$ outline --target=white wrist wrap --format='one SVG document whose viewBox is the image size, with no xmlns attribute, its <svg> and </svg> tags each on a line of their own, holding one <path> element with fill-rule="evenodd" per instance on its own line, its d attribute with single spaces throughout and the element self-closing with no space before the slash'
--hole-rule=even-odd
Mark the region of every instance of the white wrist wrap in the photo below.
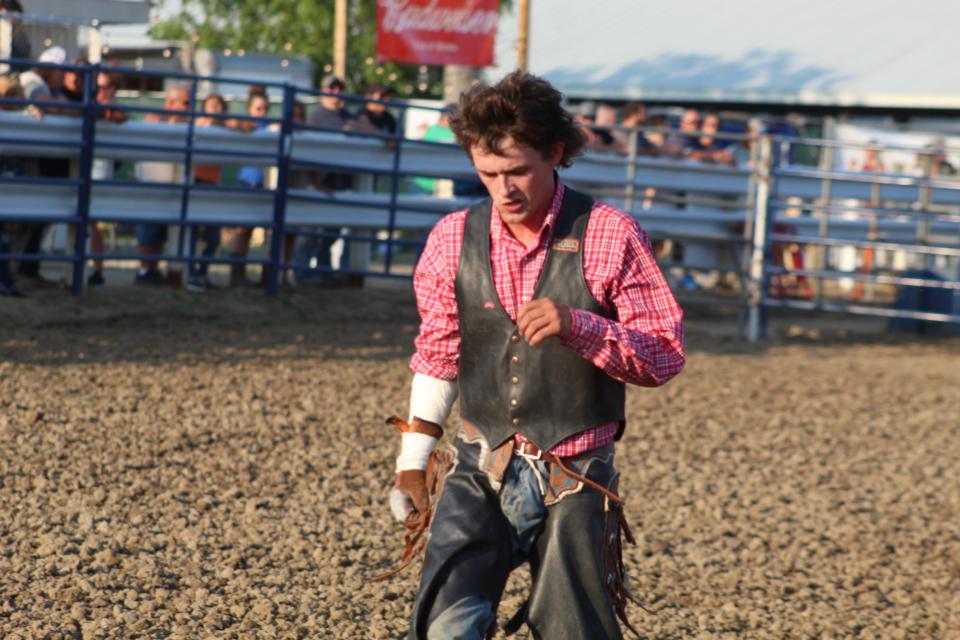
<svg viewBox="0 0 960 640">
<path fill-rule="evenodd" d="M 413 433 L 401 433 L 401 451 L 396 460 L 396 471 L 413 470 L 426 470 L 429 456 L 439 439 L 425 434 L 413 432 Z"/>
<path fill-rule="evenodd" d="M 452 406 L 458 395 L 458 386 L 456 382 L 441 380 L 421 373 L 416 373 L 411 384 L 410 409 L 409 421 L 412 421 L 414 417 L 433 423 L 442 427 L 450 413 Z"/>
</svg>

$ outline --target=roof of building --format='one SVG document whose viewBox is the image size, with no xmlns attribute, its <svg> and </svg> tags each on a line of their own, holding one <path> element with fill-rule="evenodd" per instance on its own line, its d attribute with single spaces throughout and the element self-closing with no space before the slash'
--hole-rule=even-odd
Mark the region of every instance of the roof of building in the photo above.
<svg viewBox="0 0 960 640">
<path fill-rule="evenodd" d="M 953 61 L 960 59 L 960 40 L 954 33 L 960 14 L 960 4 L 952 0 L 921 0 L 905 5 L 899 0 L 779 0 L 727 0 L 718 3 L 701 0 L 672 0 L 655 3 L 619 0 L 586 3 L 581 0 L 554 0 L 530 3 L 529 71 L 545 76 L 573 99 L 631 99 L 685 102 L 707 102 L 897 108 L 960 108 L 960 73 Z M 517 20 L 512 14 L 503 16 L 497 43 L 498 65 L 490 74 L 497 78 L 516 66 Z"/>
<path fill-rule="evenodd" d="M 148 0 L 28 0 L 23 3 L 25 12 L 34 16 L 48 16 L 66 19 L 74 19 L 86 21 L 96 20 L 102 23 L 146 23 L 149 19 L 151 4 Z"/>
</svg>

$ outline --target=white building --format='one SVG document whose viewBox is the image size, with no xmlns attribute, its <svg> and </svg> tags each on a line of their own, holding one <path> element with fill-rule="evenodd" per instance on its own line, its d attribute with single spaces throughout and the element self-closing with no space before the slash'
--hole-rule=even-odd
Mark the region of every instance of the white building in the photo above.
<svg viewBox="0 0 960 640">
<path fill-rule="evenodd" d="M 23 31 L 30 43 L 34 58 L 46 47 L 57 45 L 66 49 L 69 60 L 82 55 L 93 61 L 99 61 L 102 48 L 100 34 L 101 26 L 109 24 L 148 24 L 152 4 L 147 0 L 21 0 L 25 13 L 18 18 Z M 14 24 L 11 20 L 0 20 L 0 58 L 9 58 L 11 53 Z"/>
</svg>

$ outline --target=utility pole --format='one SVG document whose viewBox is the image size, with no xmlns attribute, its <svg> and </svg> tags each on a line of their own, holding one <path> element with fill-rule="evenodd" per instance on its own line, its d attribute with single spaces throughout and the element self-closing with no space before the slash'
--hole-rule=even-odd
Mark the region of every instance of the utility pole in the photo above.
<svg viewBox="0 0 960 640">
<path fill-rule="evenodd" d="M 334 34 L 333 69 L 333 74 L 342 80 L 346 80 L 347 37 L 347 20 L 348 0 L 336 0 L 335 9 Z"/>
<path fill-rule="evenodd" d="M 529 0 L 518 0 L 518 29 L 517 52 L 517 69 L 525 74 L 528 69 L 528 51 L 529 29 Z"/>
</svg>

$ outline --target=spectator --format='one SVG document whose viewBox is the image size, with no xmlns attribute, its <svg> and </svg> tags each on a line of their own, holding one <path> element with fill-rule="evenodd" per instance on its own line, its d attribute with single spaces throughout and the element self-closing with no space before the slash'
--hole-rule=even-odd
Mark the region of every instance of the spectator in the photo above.
<svg viewBox="0 0 960 640">
<path fill-rule="evenodd" d="M 597 104 L 591 101 L 585 101 L 579 104 L 573 119 L 580 125 L 580 129 L 586 139 L 588 148 L 594 150 L 613 150 L 615 147 L 615 142 L 613 137 L 608 130 L 596 128 L 596 120 Z"/>
<path fill-rule="evenodd" d="M 65 110 L 49 102 L 63 102 L 65 98 L 62 92 L 64 71 L 58 68 L 42 67 L 20 74 L 20 83 L 26 98 L 30 100 L 48 102 L 37 106 L 44 113 L 60 113 Z M 40 253 L 43 238 L 49 225 L 41 222 L 21 225 L 19 236 L 13 243 L 20 253 L 29 254 L 36 254 Z M 54 179 L 68 179 L 71 174 L 71 161 L 67 158 L 38 158 L 37 163 L 37 172 L 40 177 Z M 41 261 L 34 259 L 25 259 L 19 262 L 18 273 L 24 283 L 36 288 L 46 288 L 57 286 L 54 282 L 43 277 L 40 272 Z M 66 52 L 62 47 L 53 46 L 42 52 L 38 62 L 60 65 L 66 64 Z"/>
<path fill-rule="evenodd" d="M 356 113 L 354 118 L 346 127 L 351 130 L 385 134 L 395 134 L 397 130 L 397 120 L 382 102 L 391 100 L 392 90 L 379 83 L 372 83 L 368 88 L 365 96 L 368 100 L 360 110 Z"/>
<path fill-rule="evenodd" d="M 233 121 L 236 128 L 242 131 L 251 132 L 268 127 L 266 119 L 269 109 L 269 104 L 265 89 L 261 86 L 254 85 L 249 89 L 247 104 L 247 115 L 253 118 Z M 234 232 L 231 249 L 231 258 L 240 259 L 246 259 L 249 250 L 253 229 L 249 227 L 237 227 Z M 265 182 L 265 169 L 261 166 L 243 166 L 238 173 L 238 181 L 244 186 L 260 189 L 264 188 Z M 242 262 L 231 264 L 230 286 L 253 286 L 252 282 L 247 279 L 246 272 L 246 264 Z"/>
<path fill-rule="evenodd" d="M 324 93 L 320 98 L 319 103 L 310 115 L 309 120 L 310 126 L 338 131 L 350 120 L 350 114 L 344 107 L 344 102 L 340 95 L 345 89 L 345 85 L 341 79 L 332 75 L 328 75 L 322 80 L 321 89 Z"/>
<path fill-rule="evenodd" d="M 13 271 L 9 260 L 0 258 L 0 297 L 23 297 L 24 295 L 16 286 Z M 21 87 L 15 76 L 9 75 L 0 75 L 0 99 L 23 99 L 24 95 Z M 23 176 L 25 172 L 25 164 L 22 159 L 0 156 L 0 176 L 7 177 Z M 42 118 L 42 112 L 31 105 L 25 109 L 20 105 L 0 103 L 0 110 L 13 111 L 21 111 L 34 117 Z M 12 253 L 13 249 L 4 223 L 0 222 L 0 254 Z"/>
<path fill-rule="evenodd" d="M 72 69 L 64 70 L 62 88 L 62 94 L 66 101 L 78 104 L 83 103 L 84 82 L 85 74 L 82 70 Z M 73 60 L 72 64 L 79 66 L 84 66 L 88 65 L 88 61 L 82 57 L 78 57 Z"/>
<path fill-rule="evenodd" d="M 622 107 L 621 112 L 620 130 L 610 132 L 614 138 L 616 149 L 622 153 L 630 153 L 630 132 L 622 130 L 639 128 L 646 125 L 646 108 L 644 104 L 637 102 L 628 102 Z M 638 131 L 636 139 L 637 141 L 637 154 L 649 155 L 651 146 L 644 132 Z"/>
<path fill-rule="evenodd" d="M 136 231 L 140 261 L 140 268 L 134 280 L 135 285 L 152 286 L 165 284 L 167 280 L 160 271 L 157 256 L 161 255 L 168 236 L 167 224 L 143 223 L 136 225 Z M 190 107 L 190 96 L 187 88 L 180 84 L 167 89 L 163 105 L 164 113 L 152 112 L 145 117 L 145 122 L 158 123 L 181 123 L 185 121 L 185 116 L 172 112 L 187 111 Z M 140 180 L 163 182 L 178 182 L 180 178 L 175 164 L 159 162 L 140 162 L 137 168 Z"/>
<path fill-rule="evenodd" d="M 753 117 L 748 120 L 744 139 L 736 142 L 728 147 L 732 157 L 733 163 L 737 166 L 748 167 L 752 167 L 755 161 L 756 146 L 759 138 L 765 132 L 763 123 L 759 118 Z"/>
<path fill-rule="evenodd" d="M 427 142 L 442 143 L 455 143 L 455 136 L 449 125 L 449 113 L 454 105 L 447 105 L 444 110 L 440 113 L 438 122 L 427 129 L 423 136 L 422 140 Z M 436 178 L 424 177 L 418 177 L 414 179 L 414 184 L 421 192 L 434 195 L 436 191 L 438 181 Z"/>
<path fill-rule="evenodd" d="M 60 68 L 44 67 L 38 67 L 20 74 L 20 83 L 26 98 L 30 100 L 43 101 L 62 101 L 64 97 L 62 92 L 63 88 L 64 70 Z M 57 65 L 63 65 L 67 63 L 66 52 L 61 46 L 52 46 L 42 52 L 37 62 Z M 57 112 L 57 107 L 53 105 L 44 105 L 40 107 L 46 112 Z"/>
<path fill-rule="evenodd" d="M 647 147 L 646 152 L 651 155 L 658 156 L 666 153 L 667 136 L 663 130 L 668 128 L 669 124 L 665 115 L 661 114 L 653 114 L 647 119 L 646 126 L 655 130 L 646 132 L 644 136 Z"/>
<path fill-rule="evenodd" d="M 27 35 L 21 22 L 17 20 L 13 22 L 13 30 L 10 54 L 11 58 L 26 60 L 32 58 L 32 49 Z M 19 0 L 0 0 L 0 14 L 13 13 L 24 13 L 23 7 Z M 22 69 L 17 65 L 11 65 L 11 71 L 16 72 Z"/>
<path fill-rule="evenodd" d="M 102 106 L 97 111 L 97 119 L 119 124 L 126 121 L 127 117 L 125 112 L 114 107 L 102 105 L 111 105 L 116 91 L 116 85 L 114 77 L 108 73 L 102 71 L 97 74 L 97 87 L 95 98 L 97 104 Z M 113 223 L 98 221 L 90 224 L 90 244 L 91 252 L 95 255 L 102 254 L 104 249 L 104 230 Z M 108 180 L 113 178 L 114 172 L 114 163 L 113 159 L 97 158 L 93 161 L 91 177 L 97 180 Z M 96 257 L 93 261 L 93 270 L 87 280 L 88 287 L 97 287 L 105 285 L 105 279 L 103 275 L 103 260 Z"/>
<path fill-rule="evenodd" d="M 706 162 L 728 164 L 734 164 L 733 154 L 724 145 L 720 144 L 716 137 L 720 127 L 720 120 L 718 115 L 714 113 L 708 113 L 703 116 L 699 137 L 690 139 L 686 156 L 691 159 Z"/>
<path fill-rule="evenodd" d="M 678 157 L 686 157 L 693 144 L 693 140 L 698 136 L 694 135 L 699 132 L 700 118 L 698 111 L 691 108 L 684 110 L 678 125 L 678 133 L 668 137 L 664 146 L 666 154 Z"/>
<path fill-rule="evenodd" d="M 921 154 L 921 158 L 925 155 L 929 160 L 929 177 L 946 176 L 953 176 L 957 174 L 957 170 L 950 162 L 947 157 L 945 149 L 945 142 L 941 139 L 936 139 L 928 146 L 929 150 L 926 154 Z"/>
<path fill-rule="evenodd" d="M 219 225 L 192 225 L 190 236 L 190 253 L 195 256 L 198 237 L 203 236 L 204 246 L 201 256 L 205 258 L 211 258 L 215 256 L 220 245 L 222 229 Z M 195 123 L 197 127 L 226 127 L 227 120 L 220 116 L 227 113 L 227 105 L 221 94 L 213 93 L 205 98 L 202 105 L 203 113 L 212 115 L 198 117 Z M 209 261 L 198 261 L 189 263 L 187 280 L 185 287 L 188 291 L 200 293 L 215 288 L 208 278 Z M 221 183 L 221 165 L 196 165 L 194 172 L 194 180 L 196 184 L 217 186 Z"/>
<path fill-rule="evenodd" d="M 311 126 L 340 132 L 351 120 L 349 112 L 344 108 L 344 102 L 340 95 L 345 89 L 345 85 L 341 79 L 332 75 L 328 75 L 322 80 L 321 88 L 325 93 L 320 99 L 319 103 L 310 115 L 308 124 Z M 330 172 L 314 171 L 312 175 L 313 184 L 317 189 L 329 192 L 350 189 L 353 183 L 353 176 L 349 174 Z"/>
<path fill-rule="evenodd" d="M 350 113 L 345 109 L 343 99 L 339 96 L 347 89 L 342 80 L 336 76 L 328 75 L 322 80 L 321 89 L 326 93 L 320 97 L 319 104 L 310 115 L 309 122 L 311 126 L 340 132 L 347 126 L 351 119 Z M 332 265 L 331 249 L 341 229 L 335 227 L 320 227 L 319 230 L 326 235 L 319 237 L 311 236 L 301 237 L 301 241 L 296 248 L 296 262 L 302 265 L 310 265 L 312 269 L 329 270 Z M 323 191 L 332 196 L 334 192 L 352 189 L 354 182 L 354 175 L 346 173 L 321 171 L 312 171 L 310 175 L 313 188 Z M 302 283 L 316 278 L 323 282 L 330 280 L 330 275 L 326 273 L 317 275 L 298 272 L 295 279 Z"/>
</svg>

